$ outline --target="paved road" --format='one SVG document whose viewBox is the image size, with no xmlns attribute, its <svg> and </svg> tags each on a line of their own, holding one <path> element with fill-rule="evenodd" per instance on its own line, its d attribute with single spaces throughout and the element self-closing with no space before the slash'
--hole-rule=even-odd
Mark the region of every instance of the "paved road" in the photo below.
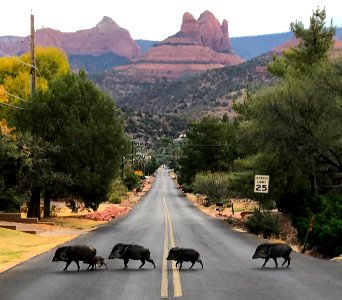
<svg viewBox="0 0 342 300">
<path fill-rule="evenodd" d="M 54 254 L 54 250 L 41 255 L 0 274 L 0 299 L 12 300 L 77 299 L 122 299 L 129 300 L 173 298 L 186 299 L 287 299 L 333 300 L 342 298 L 342 264 L 320 260 L 295 253 L 292 254 L 291 267 L 274 269 L 273 261 L 269 261 L 265 268 L 260 268 L 264 260 L 252 260 L 251 257 L 261 240 L 249 234 L 236 232 L 230 229 L 229 225 L 205 215 L 186 200 L 170 178 L 166 169 L 161 169 L 151 190 L 127 216 L 111 222 L 100 228 L 76 239 L 66 244 L 87 244 L 95 246 L 99 254 L 107 258 L 113 246 L 118 242 L 142 244 L 150 249 L 152 258 L 157 266 L 155 270 L 147 261 L 143 269 L 138 269 L 141 261 L 129 261 L 129 269 L 123 269 L 123 260 L 108 260 L 108 270 L 85 271 L 87 265 L 81 265 L 81 271 L 77 271 L 76 265 L 72 263 L 66 272 L 62 271 L 66 263 L 51 261 Z M 181 271 L 176 270 L 173 263 L 165 261 L 168 249 L 173 246 L 196 248 L 201 254 L 204 270 L 196 263 L 193 269 L 189 270 L 190 263 L 184 263 Z"/>
</svg>

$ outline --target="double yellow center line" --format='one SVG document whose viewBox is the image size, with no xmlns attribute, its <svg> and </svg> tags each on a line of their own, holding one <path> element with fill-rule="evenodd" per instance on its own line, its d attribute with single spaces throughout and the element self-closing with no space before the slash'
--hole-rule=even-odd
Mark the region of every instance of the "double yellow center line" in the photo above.
<svg viewBox="0 0 342 300">
<path fill-rule="evenodd" d="M 161 298 L 169 298 L 168 291 L 168 272 L 167 261 L 166 259 L 168 255 L 168 245 L 170 239 L 170 248 L 175 247 L 175 243 L 174 239 L 173 228 L 170 215 L 168 209 L 165 198 L 165 196 L 163 193 L 163 203 L 165 220 L 164 239 L 163 261 L 162 268 L 161 294 Z M 182 291 L 179 271 L 176 267 L 176 261 L 171 261 L 173 277 L 173 298 L 182 297 Z"/>
</svg>

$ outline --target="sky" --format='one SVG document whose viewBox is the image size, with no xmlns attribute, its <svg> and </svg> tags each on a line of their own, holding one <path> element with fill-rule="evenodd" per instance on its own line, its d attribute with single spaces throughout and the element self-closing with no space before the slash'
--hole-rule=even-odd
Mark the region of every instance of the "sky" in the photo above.
<svg viewBox="0 0 342 300">
<path fill-rule="evenodd" d="M 188 11 L 197 19 L 204 10 L 210 10 L 221 24 L 224 18 L 228 21 L 229 37 L 249 36 L 287 32 L 291 22 L 302 21 L 307 28 L 311 14 L 317 7 L 326 9 L 328 26 L 333 19 L 333 24 L 342 28 L 342 0 L 284 0 L 280 1 L 274 0 L 91 0 L 60 0 L 56 1 L 42 0 L 5 0 L 0 4 L 0 36 L 12 35 L 17 36 L 26 36 L 30 34 L 30 17 L 31 11 L 34 16 L 36 29 L 49 27 L 64 32 L 73 32 L 94 27 L 102 20 L 103 16 L 107 16 L 114 20 L 119 26 L 128 30 L 133 39 L 141 39 L 159 41 L 164 39 L 180 30 L 183 14 Z"/>
</svg>

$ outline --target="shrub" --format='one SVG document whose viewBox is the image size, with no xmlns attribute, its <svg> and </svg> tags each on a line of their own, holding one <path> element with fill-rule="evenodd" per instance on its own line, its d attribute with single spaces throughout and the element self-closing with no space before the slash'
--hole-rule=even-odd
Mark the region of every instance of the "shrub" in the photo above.
<svg viewBox="0 0 342 300">
<path fill-rule="evenodd" d="M 127 188 L 120 178 L 117 178 L 112 181 L 107 197 L 108 197 L 108 201 L 115 204 L 120 204 L 121 202 L 121 197 L 126 194 L 127 190 Z"/>
<path fill-rule="evenodd" d="M 140 183 L 140 179 L 139 176 L 135 175 L 136 174 L 129 172 L 131 173 L 126 174 L 126 176 L 123 182 L 126 186 L 129 191 L 131 191 L 136 188 L 138 188 Z"/>
<path fill-rule="evenodd" d="M 312 232 L 309 233 L 307 242 L 312 246 L 316 246 L 322 254 L 328 257 L 338 256 L 338 255 L 342 254 L 342 221 L 341 217 L 342 213 L 342 196 L 327 194 L 329 195 L 320 196 L 320 211 L 316 214 Z M 296 217 L 294 220 L 294 225 L 298 232 L 298 237 L 303 243 L 313 214 L 308 212 L 304 217 Z"/>
<path fill-rule="evenodd" d="M 16 212 L 20 211 L 20 204 L 18 200 L 16 198 L 13 193 L 9 192 L 3 192 L 1 193 L 0 194 L 0 211 L 11 212 Z"/>
<path fill-rule="evenodd" d="M 226 220 L 227 223 L 229 224 L 233 224 L 234 220 L 232 217 L 228 217 Z"/>
<path fill-rule="evenodd" d="M 212 203 L 220 201 L 223 199 L 228 199 L 231 194 L 229 183 L 229 177 L 227 173 L 207 173 L 209 174 L 201 173 L 196 174 L 196 175 L 192 185 L 193 187 L 193 192 L 205 195 L 208 197 L 208 203 Z"/>
<path fill-rule="evenodd" d="M 61 211 L 61 208 L 55 205 L 51 205 L 50 210 L 50 216 L 53 217 L 57 217 L 59 212 Z"/>
<path fill-rule="evenodd" d="M 80 200 L 75 198 L 69 198 L 68 200 L 67 198 L 65 202 L 67 207 L 71 209 L 72 213 L 76 213 L 80 210 L 81 210 L 85 209 L 85 205 L 84 205 L 83 201 Z"/>
<path fill-rule="evenodd" d="M 255 209 L 253 213 L 247 220 L 245 224 L 246 229 L 251 233 L 258 235 L 258 234 L 262 234 L 264 238 L 270 238 L 271 236 L 278 237 L 280 234 L 280 221 L 278 216 L 274 215 L 267 211 L 263 212 L 259 211 L 260 210 Z"/>
<path fill-rule="evenodd" d="M 342 196 L 332 195 L 326 195 L 321 197 L 323 210 L 319 213 L 316 216 L 312 232 L 312 239 L 310 243 L 315 246 L 322 250 L 323 254 L 330 257 L 335 256 L 342 254 L 342 218 L 341 220 L 342 212 Z"/>
</svg>

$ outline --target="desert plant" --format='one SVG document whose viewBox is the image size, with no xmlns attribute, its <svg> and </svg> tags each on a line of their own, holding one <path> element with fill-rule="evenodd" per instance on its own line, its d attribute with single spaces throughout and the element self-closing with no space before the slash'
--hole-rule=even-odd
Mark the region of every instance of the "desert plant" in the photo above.
<svg viewBox="0 0 342 300">
<path fill-rule="evenodd" d="M 246 229 L 251 233 L 258 235 L 258 234 L 262 234 L 264 238 L 269 238 L 272 236 L 278 237 L 280 234 L 280 221 L 278 216 L 274 215 L 273 215 L 268 211 L 260 211 L 256 208 L 253 213 L 247 220 L 245 224 Z"/>
<path fill-rule="evenodd" d="M 110 202 L 116 204 L 120 204 L 121 202 L 121 197 L 127 193 L 127 188 L 120 178 L 116 178 L 118 179 L 113 180 L 110 186 L 110 188 L 107 196 L 108 196 L 109 203 Z"/>
</svg>

